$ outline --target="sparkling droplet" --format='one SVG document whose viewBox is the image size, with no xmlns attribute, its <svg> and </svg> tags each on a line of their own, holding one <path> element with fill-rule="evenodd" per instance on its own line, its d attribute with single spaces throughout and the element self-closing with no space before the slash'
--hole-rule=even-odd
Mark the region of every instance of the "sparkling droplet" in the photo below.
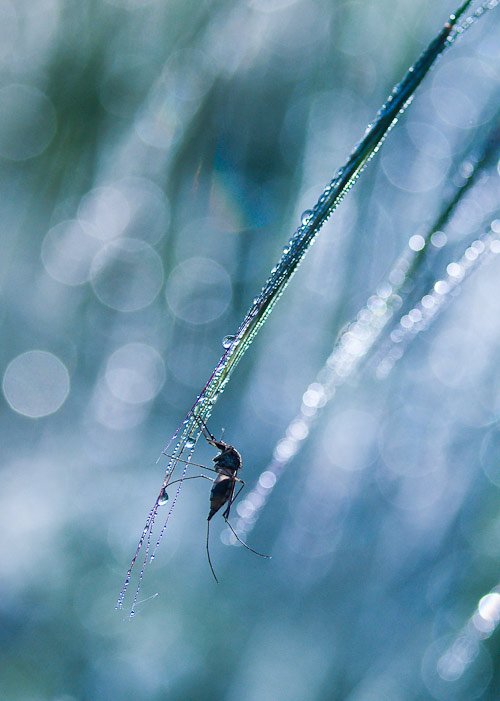
<svg viewBox="0 0 500 701">
<path fill-rule="evenodd" d="M 195 440 L 195 439 L 190 436 L 190 437 L 187 438 L 185 445 L 185 447 L 189 450 L 194 447 L 196 441 Z"/>
<path fill-rule="evenodd" d="M 313 211 L 309 209 L 303 212 L 301 216 L 301 221 L 302 225 L 306 225 L 309 223 L 313 216 Z"/>
<path fill-rule="evenodd" d="M 158 505 L 161 506 L 165 505 L 169 499 L 168 494 L 165 487 L 163 487 L 160 493 L 160 495 L 158 499 Z"/>
<path fill-rule="evenodd" d="M 223 338 L 222 342 L 223 348 L 228 349 L 233 343 L 237 336 L 233 335 L 228 335 Z"/>
</svg>

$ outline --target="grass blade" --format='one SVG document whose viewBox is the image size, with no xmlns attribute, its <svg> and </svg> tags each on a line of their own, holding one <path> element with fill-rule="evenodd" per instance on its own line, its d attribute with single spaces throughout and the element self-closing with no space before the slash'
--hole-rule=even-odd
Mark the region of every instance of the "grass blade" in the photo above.
<svg viewBox="0 0 500 701">
<path fill-rule="evenodd" d="M 377 152 L 390 131 L 397 122 L 400 115 L 409 105 L 416 90 L 437 59 L 453 42 L 458 33 L 458 23 L 473 3 L 468 0 L 453 14 L 399 83 L 395 86 L 373 122 L 368 126 L 362 139 L 355 147 L 343 167 L 339 169 L 332 181 L 326 186 L 313 208 L 303 213 L 302 222 L 285 247 L 280 259 L 247 313 L 228 348 L 218 363 L 188 416 L 195 412 L 207 420 L 210 415 L 213 405 L 226 385 L 235 367 L 268 317 L 321 228 L 338 206 L 371 159 Z M 187 435 L 194 425 L 189 425 Z"/>
</svg>

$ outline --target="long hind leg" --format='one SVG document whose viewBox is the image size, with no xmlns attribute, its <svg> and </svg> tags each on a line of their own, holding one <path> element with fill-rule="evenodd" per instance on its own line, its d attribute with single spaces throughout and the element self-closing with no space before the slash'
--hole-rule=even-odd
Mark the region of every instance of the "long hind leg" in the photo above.
<svg viewBox="0 0 500 701">
<path fill-rule="evenodd" d="M 218 579 L 216 575 L 211 561 L 209 549 L 209 533 L 210 519 L 208 519 L 207 522 L 207 526 L 206 547 L 207 556 L 209 564 L 209 565 L 216 583 L 219 583 Z"/>
<path fill-rule="evenodd" d="M 245 485 L 245 482 L 241 480 L 237 479 L 233 484 L 233 493 L 229 500 L 228 505 L 223 513 L 223 518 L 226 519 L 229 517 L 231 507 L 234 502 L 238 496 L 241 492 Z M 234 485 L 236 481 L 240 482 L 242 484 L 241 485 L 236 494 L 234 494 Z"/>
<path fill-rule="evenodd" d="M 272 555 L 263 554 L 257 551 L 252 548 L 240 538 L 226 516 L 224 519 L 226 523 L 239 543 L 245 547 L 248 550 L 260 557 L 268 559 L 271 559 Z"/>
<path fill-rule="evenodd" d="M 228 519 L 229 517 L 231 507 L 234 502 L 245 486 L 245 482 L 238 480 L 242 483 L 236 494 L 231 498 L 229 503 L 226 509 L 223 514 L 223 517 L 226 523 L 239 543 L 245 547 L 248 550 L 259 556 L 267 559 L 271 559 L 270 555 L 260 553 L 252 548 L 242 540 L 236 532 L 231 524 Z"/>
</svg>

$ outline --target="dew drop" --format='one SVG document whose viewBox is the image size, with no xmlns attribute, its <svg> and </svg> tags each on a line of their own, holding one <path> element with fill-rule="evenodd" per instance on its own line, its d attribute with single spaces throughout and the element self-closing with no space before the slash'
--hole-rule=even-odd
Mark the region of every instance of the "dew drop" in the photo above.
<svg viewBox="0 0 500 701">
<path fill-rule="evenodd" d="M 165 487 L 163 487 L 160 493 L 160 495 L 158 499 L 158 505 L 161 506 L 165 505 L 169 499 L 168 494 L 166 491 Z"/>
<path fill-rule="evenodd" d="M 313 211 L 309 209 L 307 209 L 302 213 L 301 217 L 301 221 L 302 225 L 308 225 L 311 220 L 313 216 Z"/>
<path fill-rule="evenodd" d="M 188 437 L 185 443 L 185 447 L 189 450 L 193 448 L 195 444 L 196 440 L 191 437 Z"/>
<path fill-rule="evenodd" d="M 228 349 L 233 343 L 237 336 L 233 335 L 227 335 L 222 339 L 222 344 L 223 348 Z"/>
</svg>

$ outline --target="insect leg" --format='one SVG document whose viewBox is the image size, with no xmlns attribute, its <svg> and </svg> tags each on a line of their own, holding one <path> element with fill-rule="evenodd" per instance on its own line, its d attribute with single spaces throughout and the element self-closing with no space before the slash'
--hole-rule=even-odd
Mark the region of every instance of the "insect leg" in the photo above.
<svg viewBox="0 0 500 701">
<path fill-rule="evenodd" d="M 233 484 L 233 493 L 231 496 L 227 507 L 223 514 L 223 518 L 226 519 L 228 518 L 230 513 L 230 509 L 232 505 L 244 487 L 245 486 L 245 482 L 235 477 Z M 235 495 L 234 493 L 234 487 L 237 481 L 242 484 Z"/>
<path fill-rule="evenodd" d="M 223 518 L 237 540 L 243 546 L 250 551 L 259 556 L 267 559 L 271 559 L 270 555 L 263 554 L 258 552 L 246 544 L 239 536 L 236 532 L 231 524 L 228 519 L 230 511 L 231 506 L 241 492 L 245 485 L 244 481 L 238 479 L 241 485 L 236 493 L 230 500 L 228 506 L 223 514 Z"/>
<path fill-rule="evenodd" d="M 210 520 L 207 520 L 207 526 L 206 547 L 207 556 L 209 564 L 209 565 L 216 583 L 220 583 L 219 582 L 216 575 L 211 561 L 209 549 L 209 534 Z"/>
<path fill-rule="evenodd" d="M 173 484 L 180 482 L 182 482 L 193 479 L 201 478 L 214 482 L 214 479 L 202 474 L 200 475 L 192 476 L 180 478 L 168 483 L 167 487 L 169 487 Z"/>
<path fill-rule="evenodd" d="M 272 556 L 265 554 L 260 553 L 249 546 L 240 538 L 229 521 L 227 517 L 223 517 L 226 523 L 239 543 L 245 547 L 248 550 L 260 557 L 266 558 L 267 559 L 271 559 Z"/>
<path fill-rule="evenodd" d="M 177 462 L 181 462 L 185 464 L 199 467 L 213 472 L 217 472 L 218 471 L 213 468 L 211 468 L 206 466 L 182 459 L 174 455 L 163 453 L 163 455 L 172 459 Z"/>
</svg>

